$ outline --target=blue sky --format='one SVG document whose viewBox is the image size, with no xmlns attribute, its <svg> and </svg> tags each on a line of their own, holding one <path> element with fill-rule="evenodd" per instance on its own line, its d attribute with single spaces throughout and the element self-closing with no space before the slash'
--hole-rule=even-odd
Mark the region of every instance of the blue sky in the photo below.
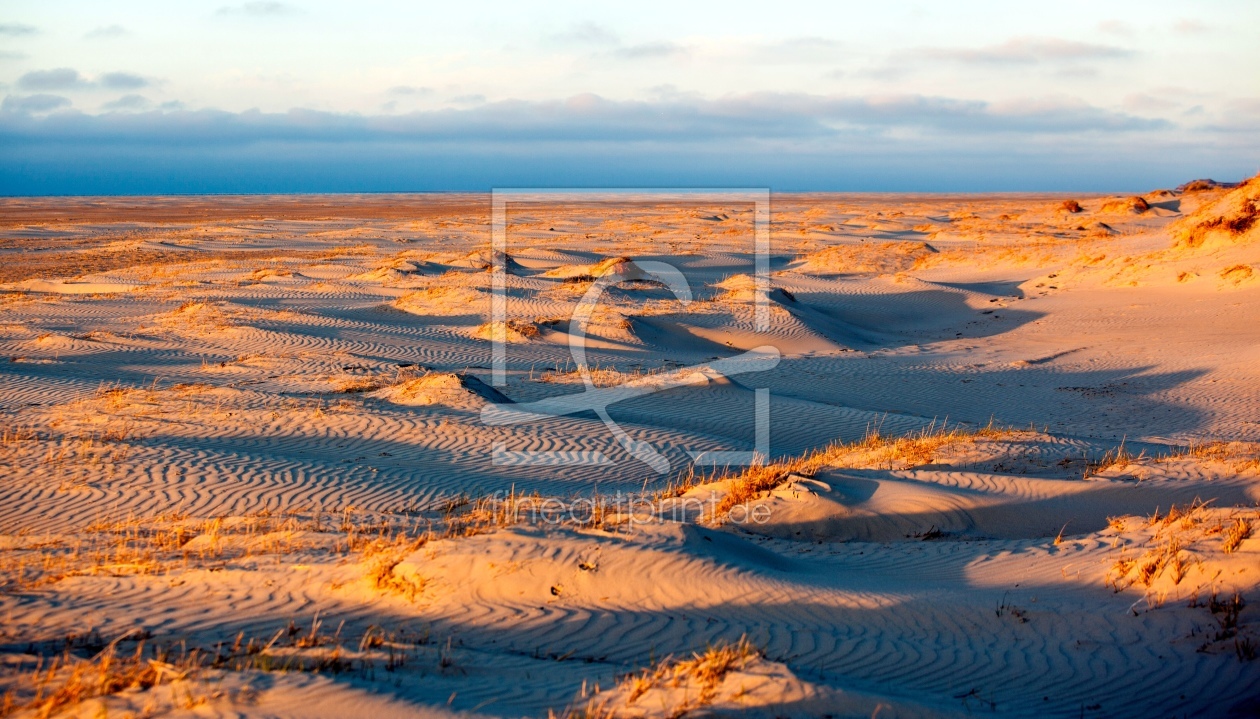
<svg viewBox="0 0 1260 719">
<path fill-rule="evenodd" d="M 767 186 L 779 190 L 1142 190 L 1204 176 L 1237 180 L 1260 171 L 1260 42 L 1260 2 L 1057 2 L 1036 6 L 1005 2 L 844 2 L 424 3 L 272 1 L 185 3 L 0 1 L 0 194 L 443 190 L 483 190 L 498 186 Z"/>
</svg>

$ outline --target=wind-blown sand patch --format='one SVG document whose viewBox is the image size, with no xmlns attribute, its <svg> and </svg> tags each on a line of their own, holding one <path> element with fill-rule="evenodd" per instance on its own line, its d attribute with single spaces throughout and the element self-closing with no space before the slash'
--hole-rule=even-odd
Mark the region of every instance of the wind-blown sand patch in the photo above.
<svg viewBox="0 0 1260 719">
<path fill-rule="evenodd" d="M 395 404 L 419 406 L 438 405 L 463 406 L 479 406 L 487 402 L 502 403 L 510 401 L 503 395 L 474 376 L 464 373 L 429 372 L 420 377 L 409 379 L 373 392 L 369 396 L 386 400 Z"/>
<path fill-rule="evenodd" d="M 1139 215 L 1151 209 L 1150 206 L 1144 198 L 1137 196 L 1104 200 L 1098 211 L 1103 213 L 1118 214 L 1128 214 Z"/>
<path fill-rule="evenodd" d="M 263 283 L 279 281 L 289 278 L 295 278 L 295 273 L 291 270 L 284 267 L 265 267 L 252 271 L 242 279 L 246 282 Z"/>
<path fill-rule="evenodd" d="M 385 262 L 366 272 L 351 275 L 344 278 L 345 280 L 356 281 L 396 282 L 424 275 L 427 264 L 417 260 L 395 258 Z"/>
<path fill-rule="evenodd" d="M 1260 176 L 1249 180 L 1214 202 L 1207 204 L 1174 225 L 1175 248 L 1190 248 L 1207 247 L 1254 242 L 1260 235 Z"/>
<path fill-rule="evenodd" d="M 461 286 L 435 286 L 409 293 L 393 301 L 390 306 L 412 314 L 441 316 L 483 314 L 488 312 L 490 304 L 490 295 L 478 289 Z"/>
<path fill-rule="evenodd" d="M 625 257 L 610 257 L 588 265 L 567 265 L 545 272 L 542 276 L 550 278 L 572 279 L 577 278 L 598 278 L 606 276 L 615 277 L 618 281 L 631 280 L 649 280 L 652 276 L 640 268 L 632 259 Z"/>
<path fill-rule="evenodd" d="M 536 323 L 515 319 L 485 323 L 472 330 L 471 336 L 476 339 L 488 341 L 504 341 L 516 344 L 525 343 L 539 336 L 540 332 Z"/>
<path fill-rule="evenodd" d="M 725 301 L 742 302 L 751 302 L 762 296 L 779 304 L 790 303 L 795 303 L 796 299 L 791 293 L 779 287 L 771 287 L 768 282 L 764 291 L 758 291 L 755 277 L 745 274 L 737 274 L 727 278 L 713 286 L 725 291 L 720 298 Z"/>
<path fill-rule="evenodd" d="M 8 290 L 19 290 L 30 292 L 77 295 L 88 294 L 104 294 L 130 292 L 142 289 L 143 285 L 101 281 L 77 280 L 55 280 L 32 279 L 1 286 L 0 288 Z"/>
<path fill-rule="evenodd" d="M 241 320 L 248 316 L 248 312 L 221 301 L 199 300 L 189 300 L 173 310 L 153 316 L 152 320 L 157 327 L 176 332 L 192 334 L 217 334 L 238 332 L 242 327 Z"/>
<path fill-rule="evenodd" d="M 488 271 L 492 270 L 497 260 L 505 269 L 508 274 L 516 274 L 524 268 L 515 261 L 511 255 L 498 250 L 483 248 L 466 253 L 454 255 L 448 254 L 432 256 L 430 262 L 447 266 L 482 271 Z"/>
<path fill-rule="evenodd" d="M 894 273 L 910 269 L 938 251 L 927 243 L 906 241 L 888 242 L 867 241 L 854 244 L 833 247 L 804 255 L 794 269 L 798 271 L 813 273 Z"/>
</svg>

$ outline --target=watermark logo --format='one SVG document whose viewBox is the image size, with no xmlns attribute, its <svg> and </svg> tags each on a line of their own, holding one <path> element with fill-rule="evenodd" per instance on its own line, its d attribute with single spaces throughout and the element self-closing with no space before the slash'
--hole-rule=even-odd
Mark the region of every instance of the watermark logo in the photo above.
<svg viewBox="0 0 1260 719">
<path fill-rule="evenodd" d="M 501 426 L 536 423 L 551 418 L 592 410 L 609 430 L 611 439 L 630 456 L 663 475 L 671 470 L 670 460 L 649 443 L 633 438 L 611 417 L 607 408 L 616 403 L 678 387 L 703 385 L 714 379 L 773 369 L 781 359 L 778 349 L 767 344 L 741 354 L 646 377 L 635 378 L 611 387 L 596 387 L 587 358 L 586 338 L 589 325 L 607 289 L 629 279 L 651 279 L 667 287 L 685 308 L 694 299 L 687 279 L 677 267 L 663 261 L 635 260 L 632 268 L 613 266 L 607 273 L 595 278 L 575 308 L 569 323 L 569 349 L 584 386 L 583 392 L 518 404 L 489 404 L 482 409 L 481 420 L 488 425 Z M 507 385 L 507 315 L 508 207 L 544 203 L 581 202 L 585 205 L 655 202 L 748 205 L 753 206 L 754 324 L 757 332 L 769 329 L 769 242 L 770 210 L 768 189 L 754 190 L 551 190 L 497 189 L 492 192 L 492 263 L 491 272 L 492 384 L 499 387 Z M 770 456 L 769 388 L 754 388 L 754 448 L 750 450 L 686 451 L 694 463 L 706 466 L 745 466 L 763 462 Z M 494 443 L 491 461 L 496 465 L 606 465 L 614 462 L 604 451 L 574 452 L 509 448 L 505 442 Z"/>
</svg>

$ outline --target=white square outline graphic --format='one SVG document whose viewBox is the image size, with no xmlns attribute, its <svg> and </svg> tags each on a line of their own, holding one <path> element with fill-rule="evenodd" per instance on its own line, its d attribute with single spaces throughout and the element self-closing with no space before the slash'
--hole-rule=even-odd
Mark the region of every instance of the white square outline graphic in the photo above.
<svg viewBox="0 0 1260 719">
<path fill-rule="evenodd" d="M 507 219 L 508 205 L 554 203 L 567 197 L 582 201 L 657 202 L 672 201 L 753 204 L 754 256 L 754 325 L 757 332 L 769 330 L 770 190 L 765 188 L 495 188 L 491 192 L 492 207 L 491 270 L 492 386 L 506 386 L 506 330 L 506 303 Z M 769 388 L 755 388 L 755 448 L 752 452 L 734 451 L 687 452 L 697 464 L 712 466 L 735 466 L 756 464 L 769 459 Z M 607 465 L 613 461 L 601 452 L 581 453 L 507 450 L 503 442 L 494 442 L 491 461 L 496 465 Z M 630 454 L 646 462 L 662 474 L 668 471 L 668 461 L 640 442 L 630 439 L 606 418 L 607 423 Z M 757 350 L 772 350 L 773 357 L 763 355 L 742 361 L 739 357 L 722 367 L 712 367 L 711 371 L 760 371 L 778 365 L 778 349 L 764 347 Z M 483 421 L 493 424 L 516 424 L 520 419 L 505 419 L 511 410 L 486 407 L 482 414 Z"/>
</svg>

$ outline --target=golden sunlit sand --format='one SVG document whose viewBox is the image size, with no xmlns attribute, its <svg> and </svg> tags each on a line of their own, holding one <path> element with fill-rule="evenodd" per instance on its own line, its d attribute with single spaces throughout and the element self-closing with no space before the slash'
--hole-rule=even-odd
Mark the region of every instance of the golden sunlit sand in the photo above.
<svg viewBox="0 0 1260 719">
<path fill-rule="evenodd" d="M 775 195 L 768 284 L 755 279 L 752 206 L 706 201 L 549 202 L 511 209 L 505 257 L 490 249 L 490 199 L 483 195 L 0 199 L 0 652 L 0 716 L 627 716 L 1252 716 L 1260 706 L 1260 236 L 1260 179 L 1236 187 L 1201 182 L 1140 195 Z M 627 436 L 668 460 L 666 474 L 629 451 L 592 410 L 505 424 L 487 418 L 584 391 L 628 392 L 605 410 Z M 754 448 L 759 389 L 768 389 L 770 455 L 753 467 L 705 466 L 694 457 Z M 768 345 L 782 354 L 774 368 L 724 376 L 720 361 Z M 693 300 L 685 302 L 648 270 L 669 262 L 687 278 Z M 494 266 L 505 267 L 506 319 L 493 317 Z M 494 341 L 505 343 L 506 383 L 494 386 Z M 574 315 L 586 294 L 607 287 L 585 320 Z M 520 462 L 529 452 L 551 452 L 551 463 Z M 570 346 L 582 339 L 587 363 L 579 367 Z"/>
</svg>

